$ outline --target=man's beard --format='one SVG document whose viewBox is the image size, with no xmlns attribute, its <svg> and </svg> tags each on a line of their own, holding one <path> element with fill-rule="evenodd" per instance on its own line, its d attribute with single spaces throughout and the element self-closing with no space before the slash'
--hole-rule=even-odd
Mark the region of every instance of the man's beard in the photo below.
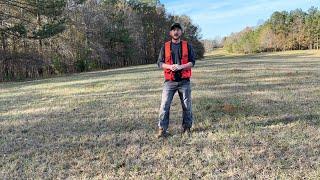
<svg viewBox="0 0 320 180">
<path fill-rule="evenodd" d="M 174 37 L 176 36 L 172 36 L 173 39 L 176 40 L 180 39 L 180 36 Z"/>
</svg>

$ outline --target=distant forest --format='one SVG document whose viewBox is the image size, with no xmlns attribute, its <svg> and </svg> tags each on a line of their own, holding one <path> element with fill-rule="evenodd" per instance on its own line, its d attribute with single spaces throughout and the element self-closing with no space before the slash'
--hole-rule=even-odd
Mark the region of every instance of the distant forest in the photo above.
<svg viewBox="0 0 320 180">
<path fill-rule="evenodd" d="M 297 50 L 314 49 L 319 49 L 320 43 L 320 12 L 316 7 L 312 7 L 306 12 L 300 9 L 298 9 L 288 12 L 287 11 L 275 12 L 271 15 L 271 17 L 262 24 L 254 28 L 248 27 L 241 31 L 237 33 L 233 33 L 229 36 L 223 39 L 223 45 L 226 50 L 233 53 L 253 53 L 271 51 Z"/>
<path fill-rule="evenodd" d="M 200 41 L 201 37 L 199 27 L 193 23 L 189 17 L 184 15 L 178 16 L 167 13 L 165 7 L 157 0 L 0 0 L 0 77 L 0 81 L 6 81 L 30 79 L 42 77 L 50 77 L 59 74 L 65 74 L 78 72 L 98 70 L 143 64 L 155 63 L 162 43 L 169 39 L 169 27 L 174 22 L 180 22 L 184 28 L 184 38 L 194 46 L 197 58 L 203 58 L 204 48 Z"/>
</svg>

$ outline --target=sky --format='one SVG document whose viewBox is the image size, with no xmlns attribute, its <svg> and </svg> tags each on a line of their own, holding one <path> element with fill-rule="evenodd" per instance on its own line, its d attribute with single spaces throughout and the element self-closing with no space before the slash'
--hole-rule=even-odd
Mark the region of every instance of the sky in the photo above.
<svg viewBox="0 0 320 180">
<path fill-rule="evenodd" d="M 316 7 L 320 10 L 320 0 L 257 0 L 253 1 L 247 0 L 159 0 L 164 5 L 168 13 L 172 13 L 178 15 L 188 15 L 192 19 L 193 23 L 199 25 L 200 29 L 201 29 L 202 39 L 212 39 L 229 35 L 232 32 L 238 32 L 248 26 L 256 26 L 270 17 L 273 12 L 285 10 L 288 11 L 300 8 L 304 11 L 306 11 L 312 6 Z"/>
</svg>

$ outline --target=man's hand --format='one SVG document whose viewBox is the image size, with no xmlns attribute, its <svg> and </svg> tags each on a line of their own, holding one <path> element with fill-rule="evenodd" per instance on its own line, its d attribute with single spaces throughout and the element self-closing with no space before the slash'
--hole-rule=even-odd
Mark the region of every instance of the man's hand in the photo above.
<svg viewBox="0 0 320 180">
<path fill-rule="evenodd" d="M 175 64 L 171 65 L 163 63 L 162 66 L 162 68 L 166 69 L 170 69 L 172 71 L 176 71 L 184 69 L 188 69 L 192 67 L 192 62 L 188 62 L 187 64 L 183 64 L 181 65 Z"/>
<path fill-rule="evenodd" d="M 177 63 L 177 70 L 182 70 L 183 69 L 183 65 L 178 65 Z"/>
<path fill-rule="evenodd" d="M 183 67 L 182 65 L 174 64 L 172 66 L 171 64 L 170 70 L 175 71 L 181 70 Z"/>
<path fill-rule="evenodd" d="M 188 64 L 184 64 L 180 65 L 180 69 L 191 69 L 193 67 L 193 63 L 191 62 L 186 63 Z"/>
<path fill-rule="evenodd" d="M 172 71 L 176 71 L 177 70 L 177 66 L 178 65 L 174 64 L 170 66 L 170 70 Z"/>
</svg>

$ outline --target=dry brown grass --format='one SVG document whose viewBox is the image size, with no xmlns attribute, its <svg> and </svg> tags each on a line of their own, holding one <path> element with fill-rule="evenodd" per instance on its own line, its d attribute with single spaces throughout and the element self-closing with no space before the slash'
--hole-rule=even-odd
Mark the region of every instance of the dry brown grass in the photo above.
<svg viewBox="0 0 320 180">
<path fill-rule="evenodd" d="M 244 57 L 251 57 L 249 56 L 258 57 L 264 56 L 267 57 L 273 57 L 282 56 L 283 58 L 290 57 L 304 57 L 315 58 L 320 57 L 320 50 L 293 50 L 289 51 L 269 52 L 265 52 L 254 54 L 233 53 L 228 53 L 225 49 L 221 48 L 219 48 L 205 54 L 206 57 L 215 58 L 225 58 Z"/>
<path fill-rule="evenodd" d="M 195 123 L 192 138 L 180 137 L 178 132 L 181 121 L 181 107 L 177 93 L 174 98 L 171 109 L 170 131 L 173 135 L 166 140 L 157 140 L 154 135 L 157 127 L 157 117 L 160 104 L 163 79 L 161 70 L 157 69 L 155 64 L 111 70 L 78 74 L 62 77 L 23 82 L 0 83 L 0 150 L 1 154 L 0 171 L 2 179 L 51 178 L 138 179 L 195 179 L 199 178 L 208 179 L 217 178 L 266 179 L 275 178 L 284 179 L 319 178 L 320 172 L 320 59 L 292 53 L 257 56 L 229 57 L 208 56 L 203 60 L 197 61 L 191 82 Z"/>
</svg>

